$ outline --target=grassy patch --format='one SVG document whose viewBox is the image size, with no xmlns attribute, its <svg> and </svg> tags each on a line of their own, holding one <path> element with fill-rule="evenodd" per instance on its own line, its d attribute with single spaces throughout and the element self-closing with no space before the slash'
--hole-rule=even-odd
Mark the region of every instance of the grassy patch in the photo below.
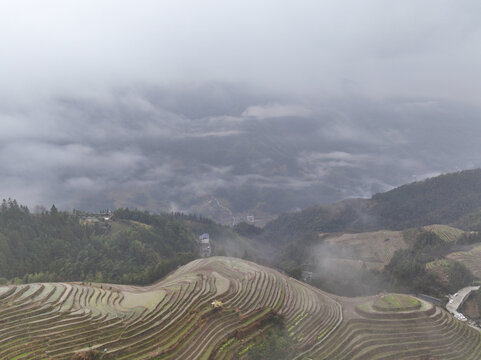
<svg viewBox="0 0 481 360">
<path fill-rule="evenodd" d="M 378 311 L 404 311 L 418 309 L 421 305 L 420 301 L 412 297 L 406 295 L 394 294 L 387 294 L 389 295 L 384 295 L 375 300 L 373 304 L 373 308 Z"/>
<path fill-rule="evenodd" d="M 229 340 L 222 345 L 219 349 L 219 351 L 223 351 L 224 350 L 228 347 L 234 342 L 235 338 L 230 338 Z"/>
</svg>

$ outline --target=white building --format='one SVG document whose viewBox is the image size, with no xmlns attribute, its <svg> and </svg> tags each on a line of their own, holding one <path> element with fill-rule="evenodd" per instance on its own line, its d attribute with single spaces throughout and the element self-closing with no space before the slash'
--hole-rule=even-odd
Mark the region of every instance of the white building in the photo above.
<svg viewBox="0 0 481 360">
<path fill-rule="evenodd" d="M 201 235 L 200 234 L 198 242 L 199 244 L 199 251 L 201 256 L 203 257 L 207 257 L 211 255 L 211 247 L 209 234 L 205 233 Z"/>
</svg>

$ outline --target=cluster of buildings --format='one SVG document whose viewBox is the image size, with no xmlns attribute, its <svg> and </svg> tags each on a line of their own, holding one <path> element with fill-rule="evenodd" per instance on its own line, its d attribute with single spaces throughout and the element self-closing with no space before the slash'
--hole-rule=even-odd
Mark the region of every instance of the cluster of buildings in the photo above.
<svg viewBox="0 0 481 360">
<path fill-rule="evenodd" d="M 91 224 L 108 221 L 110 220 L 113 214 L 114 213 L 110 210 L 106 209 L 108 210 L 101 211 L 98 213 L 93 213 L 85 212 L 73 209 L 72 213 L 72 217 L 73 216 L 77 218 L 81 221 L 86 223 Z"/>
</svg>

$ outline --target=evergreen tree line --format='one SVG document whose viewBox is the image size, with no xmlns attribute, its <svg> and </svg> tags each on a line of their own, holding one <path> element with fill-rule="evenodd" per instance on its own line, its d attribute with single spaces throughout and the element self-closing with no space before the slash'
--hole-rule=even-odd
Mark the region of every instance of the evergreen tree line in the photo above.
<svg viewBox="0 0 481 360">
<path fill-rule="evenodd" d="M 114 212 L 112 221 L 88 223 L 76 216 L 60 211 L 54 205 L 49 211 L 45 211 L 40 214 L 32 214 L 26 206 L 20 205 L 14 200 L 3 200 L 0 209 L 0 282 L 81 281 L 146 284 L 157 280 L 179 266 L 196 258 L 196 245 L 192 233 L 182 224 L 166 215 L 155 215 L 136 210 L 119 209 Z"/>
</svg>

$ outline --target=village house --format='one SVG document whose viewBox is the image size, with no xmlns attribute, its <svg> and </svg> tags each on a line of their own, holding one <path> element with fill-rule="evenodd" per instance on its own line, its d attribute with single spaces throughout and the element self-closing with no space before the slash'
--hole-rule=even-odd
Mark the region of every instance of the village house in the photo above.
<svg viewBox="0 0 481 360">
<path fill-rule="evenodd" d="M 203 257 L 207 257 L 211 255 L 211 249 L 210 238 L 208 233 L 205 233 L 201 235 L 200 234 L 198 242 L 199 244 L 199 251 L 201 256 Z"/>
</svg>

